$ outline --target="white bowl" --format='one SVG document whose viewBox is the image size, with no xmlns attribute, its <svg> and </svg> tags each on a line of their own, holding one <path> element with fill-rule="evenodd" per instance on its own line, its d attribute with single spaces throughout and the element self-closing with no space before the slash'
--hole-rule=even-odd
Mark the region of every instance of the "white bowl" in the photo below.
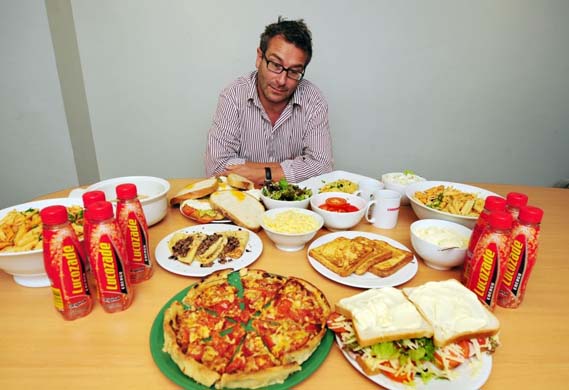
<svg viewBox="0 0 569 390">
<path fill-rule="evenodd" d="M 261 225 L 270 239 L 274 242 L 277 248 L 284 251 L 291 252 L 302 250 L 307 242 L 309 242 L 321 228 L 324 223 L 324 221 L 321 216 L 307 209 L 293 208 L 278 208 L 265 211 L 265 212 L 261 221 Z M 283 213 L 293 211 L 297 213 L 301 213 L 312 217 L 316 222 L 316 228 L 313 229 L 307 232 L 299 233 L 287 233 L 276 231 L 268 227 L 265 222 L 265 218 L 275 218 L 279 213 Z"/>
<path fill-rule="evenodd" d="M 50 282 L 44 267 L 43 254 L 43 249 L 36 249 L 34 250 L 19 252 L 0 252 L 0 268 L 12 276 L 17 284 L 28 287 L 43 287 L 50 286 Z M 57 198 L 30 202 L 0 210 L 0 220 L 12 210 L 24 211 L 30 208 L 41 209 L 48 206 L 57 205 L 61 205 L 66 207 L 75 206 L 82 206 L 82 200 L 74 198 Z"/>
<path fill-rule="evenodd" d="M 70 197 L 79 197 L 85 192 L 95 190 L 100 190 L 104 192 L 107 200 L 110 201 L 116 200 L 116 193 L 115 189 L 117 185 L 127 183 L 132 183 L 136 185 L 140 200 L 148 225 L 151 226 L 159 222 L 166 216 L 168 207 L 167 194 L 170 189 L 169 182 L 161 178 L 146 176 L 128 176 L 109 179 L 101 181 L 89 186 L 86 190 L 78 189 L 71 192 Z"/>
<path fill-rule="evenodd" d="M 447 270 L 460 265 L 464 262 L 469 239 L 473 231 L 461 224 L 438 219 L 424 219 L 413 222 L 410 227 L 411 239 L 412 245 L 417 254 L 421 257 L 427 266 L 439 270 Z M 449 230 L 464 238 L 466 243 L 459 248 L 443 250 L 448 244 L 441 246 L 426 240 L 418 236 L 416 232 L 420 229 L 430 228 L 428 227 L 435 227 Z"/>
<path fill-rule="evenodd" d="M 441 185 L 447 187 L 451 186 L 461 191 L 475 194 L 478 197 L 484 199 L 490 195 L 499 196 L 499 195 L 481 188 L 464 184 L 444 181 L 425 181 L 409 185 L 406 190 L 406 194 L 410 201 L 411 206 L 414 212 L 419 219 L 440 219 L 458 223 L 472 229 L 477 221 L 477 217 L 471 216 L 463 216 L 449 213 L 433 209 L 426 206 L 415 199 L 413 195 L 417 192 L 421 192 L 436 186 Z"/>
<path fill-rule="evenodd" d="M 390 172 L 382 175 L 382 181 L 386 189 L 397 191 L 401 194 L 401 205 L 409 205 L 410 202 L 406 194 L 406 188 L 410 185 L 416 183 L 425 181 L 426 179 L 420 176 L 416 175 L 406 175 L 401 172 Z"/>
<path fill-rule="evenodd" d="M 310 202 L 311 209 L 318 214 L 324 219 L 324 226 L 329 230 L 333 231 L 350 229 L 358 224 L 364 215 L 368 201 L 356 195 L 339 192 L 325 192 L 313 196 Z M 349 203 L 358 208 L 358 211 L 342 213 L 324 210 L 319 207 L 326 202 L 327 199 L 333 197 L 338 197 L 346 199 Z"/>
<path fill-rule="evenodd" d="M 260 197 L 263 203 L 267 209 L 284 208 L 300 208 L 304 209 L 308 208 L 310 202 L 311 196 L 303 200 L 297 201 L 276 200 L 264 195 L 261 192 Z"/>
</svg>

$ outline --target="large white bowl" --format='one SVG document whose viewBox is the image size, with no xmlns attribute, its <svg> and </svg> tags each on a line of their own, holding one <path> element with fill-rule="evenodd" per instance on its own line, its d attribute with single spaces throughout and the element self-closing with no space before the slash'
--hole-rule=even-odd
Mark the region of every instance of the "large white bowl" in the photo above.
<svg viewBox="0 0 569 390">
<path fill-rule="evenodd" d="M 324 226 L 329 230 L 333 231 L 350 229 L 358 224 L 364 215 L 368 201 L 356 195 L 339 192 L 325 192 L 313 196 L 310 201 L 311 209 L 318 214 L 324 219 Z M 319 207 L 321 205 L 325 203 L 327 198 L 338 197 L 346 199 L 351 204 L 355 206 L 359 209 L 358 211 L 342 213 L 324 210 Z"/>
<path fill-rule="evenodd" d="M 284 251 L 291 252 L 302 250 L 307 242 L 309 242 L 322 227 L 324 223 L 324 221 L 321 216 L 307 209 L 293 208 L 278 208 L 265 211 L 265 212 L 261 221 L 261 225 L 270 239 L 273 241 L 277 248 Z M 292 211 L 308 215 L 315 219 L 317 223 L 315 228 L 308 232 L 298 233 L 285 233 L 273 230 L 265 225 L 265 217 L 273 218 L 280 213 L 289 212 L 287 211 Z"/>
<path fill-rule="evenodd" d="M 34 250 L 19 252 L 0 252 L 0 268 L 12 276 L 17 284 L 28 287 L 46 287 L 51 285 L 44 266 L 43 255 L 43 249 L 36 249 Z M 74 198 L 56 198 L 30 202 L 6 208 L 0 211 L 0 220 L 12 210 L 24 211 L 30 208 L 34 208 L 40 210 L 48 206 L 57 205 L 61 205 L 66 207 L 75 206 L 82 206 L 82 200 Z"/>
<path fill-rule="evenodd" d="M 267 209 L 284 208 L 288 207 L 291 208 L 300 208 L 304 209 L 308 208 L 310 201 L 311 197 L 298 201 L 276 200 L 264 195 L 261 191 L 260 197 L 263 203 Z"/>
<path fill-rule="evenodd" d="M 397 191 L 401 194 L 401 205 L 409 205 L 410 202 L 406 194 L 406 189 L 409 185 L 414 184 L 418 182 L 423 182 L 427 179 L 417 175 L 407 175 L 405 176 L 409 182 L 405 183 L 400 182 L 397 178 L 402 176 L 405 174 L 402 172 L 390 172 L 382 175 L 382 179 L 381 180 L 385 187 L 385 189 Z"/>
<path fill-rule="evenodd" d="M 409 185 L 406 190 L 406 196 L 409 198 L 412 209 L 419 219 L 440 219 L 458 223 L 472 229 L 476 223 L 477 217 L 469 216 L 462 216 L 441 211 L 430 208 L 421 203 L 414 198 L 414 194 L 417 192 L 421 192 L 436 186 L 441 185 L 447 187 L 451 186 L 461 191 L 472 193 L 483 199 L 491 195 L 496 196 L 500 196 L 500 195 L 484 189 L 477 187 L 459 183 L 443 181 L 425 181 Z"/>
<path fill-rule="evenodd" d="M 439 270 L 447 270 L 460 265 L 464 262 L 469 239 L 473 231 L 461 224 L 438 219 L 423 219 L 413 222 L 410 227 L 411 241 L 413 247 L 416 252 L 423 260 L 427 266 Z M 466 246 L 462 248 L 458 248 L 443 250 L 445 248 L 419 237 L 416 233 L 418 229 L 430 228 L 428 227 L 437 227 L 450 230 L 465 238 L 466 240 Z"/>
<path fill-rule="evenodd" d="M 80 197 L 85 191 L 99 190 L 104 191 L 107 201 L 112 201 L 116 199 L 116 193 L 115 189 L 117 185 L 127 183 L 132 183 L 136 185 L 138 195 L 149 227 L 159 222 L 166 216 L 168 207 L 167 194 L 170 189 L 170 183 L 162 178 L 147 176 L 128 176 L 126 177 L 120 177 L 104 180 L 91 185 L 86 190 L 78 189 L 71 192 L 70 197 Z"/>
</svg>

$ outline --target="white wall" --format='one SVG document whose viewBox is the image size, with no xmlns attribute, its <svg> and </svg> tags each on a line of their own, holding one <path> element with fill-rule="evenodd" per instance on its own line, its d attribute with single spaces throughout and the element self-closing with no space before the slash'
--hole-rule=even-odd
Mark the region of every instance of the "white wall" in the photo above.
<svg viewBox="0 0 569 390">
<path fill-rule="evenodd" d="M 569 177 L 569 54 L 567 48 L 569 4 L 566 0 L 537 1 L 418 1 L 358 0 L 341 2 L 289 0 L 285 3 L 181 0 L 160 1 L 154 0 L 71 0 L 100 178 L 137 174 L 167 177 L 194 177 L 203 175 L 205 141 L 220 89 L 241 74 L 253 69 L 258 38 L 265 25 L 282 15 L 292 19 L 303 17 L 312 29 L 315 52 L 306 76 L 317 84 L 328 97 L 337 168 L 377 177 L 387 171 L 412 169 L 428 178 L 475 182 L 501 182 L 550 186 L 560 178 Z M 21 71 L 13 82 L 26 91 L 25 75 Z M 28 106 L 21 100 L 10 114 Z M 54 86 L 48 85 L 42 93 L 53 93 Z M 29 19 L 21 29 L 29 34 Z M 42 174 L 36 173 L 33 180 L 41 180 Z M 66 156 L 71 151 L 58 149 Z M 17 138 L 21 142 L 21 126 Z"/>
<path fill-rule="evenodd" d="M 55 61 L 44 2 L 39 0 L 27 0 L 19 2 L 5 1 L 0 2 L 0 48 L 1 52 L 0 71 L 0 209 L 28 201 L 38 196 L 61 189 L 77 185 L 77 177 Z"/>
</svg>

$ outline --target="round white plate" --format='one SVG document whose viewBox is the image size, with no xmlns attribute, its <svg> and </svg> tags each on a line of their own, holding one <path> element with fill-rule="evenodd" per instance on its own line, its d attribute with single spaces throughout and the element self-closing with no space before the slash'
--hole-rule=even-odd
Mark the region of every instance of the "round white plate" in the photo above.
<svg viewBox="0 0 569 390">
<path fill-rule="evenodd" d="M 393 274 L 387 277 L 380 277 L 369 272 L 362 275 L 353 274 L 344 278 L 330 270 L 308 254 L 310 250 L 326 243 L 338 237 L 354 238 L 358 236 L 362 236 L 371 239 L 382 240 L 397 248 L 410 251 L 406 246 L 388 237 L 372 233 L 357 231 L 341 231 L 324 235 L 312 242 L 308 249 L 307 254 L 309 262 L 319 273 L 328 278 L 339 283 L 350 286 L 360 288 L 374 288 L 390 286 L 396 286 L 404 283 L 414 277 L 418 270 L 418 262 L 415 255 L 412 261 Z"/>
<path fill-rule="evenodd" d="M 484 352 L 480 361 L 473 361 L 464 363 L 452 372 L 457 376 L 451 380 L 437 379 L 433 379 L 425 384 L 420 378 L 416 378 L 414 384 L 405 384 L 394 381 L 381 374 L 375 375 L 367 375 L 360 366 L 351 354 L 342 348 L 342 344 L 338 336 L 336 336 L 336 341 L 342 353 L 351 365 L 363 375 L 375 383 L 389 390 L 454 390 L 458 389 L 463 390 L 476 390 L 480 389 L 488 379 L 490 375 L 492 367 L 492 357 Z"/>
<path fill-rule="evenodd" d="M 232 269 L 237 270 L 249 265 L 255 261 L 261 254 L 263 249 L 263 245 L 259 236 L 255 233 L 244 228 L 233 225 L 221 224 L 203 224 L 185 228 L 171 233 L 162 239 L 157 246 L 155 250 L 155 256 L 158 263 L 161 267 L 173 273 L 186 276 L 201 277 L 211 274 L 213 272 L 224 269 Z M 174 234 L 180 232 L 191 233 L 195 233 L 199 232 L 207 234 L 211 234 L 222 231 L 228 231 L 231 230 L 245 230 L 249 231 L 249 240 L 246 246 L 244 254 L 240 258 L 221 264 L 216 260 L 211 267 L 201 267 L 199 262 L 193 262 L 189 265 L 170 258 L 171 254 L 168 246 L 168 242 Z"/>
</svg>

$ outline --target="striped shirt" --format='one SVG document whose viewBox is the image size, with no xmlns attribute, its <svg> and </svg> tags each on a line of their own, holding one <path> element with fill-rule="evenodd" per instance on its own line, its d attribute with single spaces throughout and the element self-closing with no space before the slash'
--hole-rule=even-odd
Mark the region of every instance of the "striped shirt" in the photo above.
<svg viewBox="0 0 569 390">
<path fill-rule="evenodd" d="M 247 75 L 239 78 L 221 92 L 216 112 L 208 136 L 208 142 L 205 160 L 206 175 L 210 176 L 222 173 L 226 166 L 241 164 L 247 162 L 279 162 L 288 182 L 297 183 L 312 177 L 332 171 L 333 165 L 332 145 L 328 119 L 328 106 L 319 89 L 306 79 L 301 80 L 281 115 L 273 126 L 259 99 L 256 86 L 257 70 Z"/>
</svg>

